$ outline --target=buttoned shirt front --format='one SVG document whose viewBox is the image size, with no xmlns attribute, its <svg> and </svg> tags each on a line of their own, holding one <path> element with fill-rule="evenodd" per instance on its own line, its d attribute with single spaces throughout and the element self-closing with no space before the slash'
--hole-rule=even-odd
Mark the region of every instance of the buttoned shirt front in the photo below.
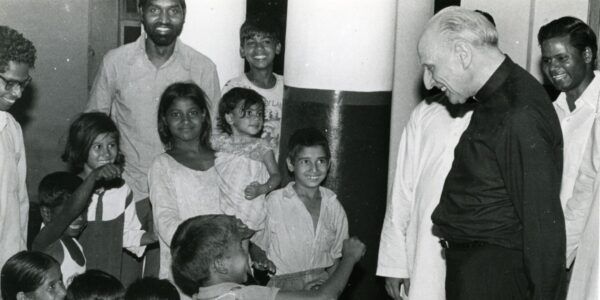
<svg viewBox="0 0 600 300">
<path fill-rule="evenodd" d="M 137 41 L 109 51 L 104 58 L 99 72 L 94 81 L 86 111 L 99 111 L 110 115 L 121 133 L 120 149 L 125 156 L 126 162 L 123 177 L 134 193 L 134 200 L 138 201 L 148 197 L 148 191 L 147 172 L 155 156 L 165 151 L 160 140 L 157 129 L 157 111 L 160 98 L 164 90 L 174 82 L 194 82 L 206 93 L 214 106 L 220 98 L 219 84 L 215 65 L 210 59 L 181 42 L 177 39 L 174 51 L 169 60 L 157 69 L 147 57 L 145 46 L 145 39 L 142 35 Z"/>
<path fill-rule="evenodd" d="M 568 200 L 570 199 L 573 193 L 574 184 L 578 174 L 587 142 L 589 138 L 598 103 L 600 96 L 600 71 L 594 71 L 595 77 L 578 99 L 575 102 L 575 109 L 571 112 L 568 106 L 565 93 L 561 93 L 555 101 L 554 106 L 560 121 L 564 142 L 564 155 L 563 172 L 560 197 L 563 208 L 564 209 Z"/>
<path fill-rule="evenodd" d="M 29 204 L 26 183 L 26 159 L 23 138 L 21 128 L 12 115 L 4 111 L 0 111 L 0 265 L 3 265 L 10 257 L 18 252 L 26 249 L 28 215 L 29 211 Z"/>
<path fill-rule="evenodd" d="M 313 219 L 293 188 L 294 182 L 290 182 L 286 187 L 272 192 L 268 196 L 266 201 L 267 217 L 264 230 L 258 232 L 252 239 L 267 252 L 267 256 L 277 266 L 277 275 L 288 274 L 318 268 L 326 268 L 332 266 L 337 258 L 341 257 L 343 241 L 348 238 L 348 224 L 346 215 L 334 192 L 324 187 L 319 188 L 322 198 L 319 219 L 315 230 L 313 223 Z"/>
</svg>

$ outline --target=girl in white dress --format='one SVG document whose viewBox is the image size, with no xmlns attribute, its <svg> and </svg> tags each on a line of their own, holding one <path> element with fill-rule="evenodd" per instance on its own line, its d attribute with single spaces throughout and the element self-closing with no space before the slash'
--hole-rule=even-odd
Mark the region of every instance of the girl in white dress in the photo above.
<svg viewBox="0 0 600 300">
<path fill-rule="evenodd" d="M 218 202 L 219 192 L 217 184 L 217 175 L 214 168 L 215 154 L 210 145 L 211 123 L 207 96 L 195 83 L 175 83 L 168 87 L 161 97 L 158 114 L 158 132 L 166 151 L 156 157 L 149 170 L 149 177 L 150 199 L 153 209 L 154 225 L 159 238 L 160 250 L 161 255 L 159 277 L 163 279 L 172 279 L 170 269 L 171 255 L 169 250 L 172 237 L 179 224 L 192 216 L 221 213 Z"/>
<path fill-rule="evenodd" d="M 213 138 L 213 146 L 217 151 L 215 165 L 218 176 L 221 210 L 228 215 L 234 215 L 245 223 L 250 228 L 256 230 L 262 229 L 266 213 L 264 205 L 265 195 L 279 186 L 281 179 L 275 159 L 273 149 L 267 141 L 260 138 L 263 127 L 265 105 L 263 97 L 255 91 L 245 88 L 234 88 L 224 94 L 219 104 L 218 128 L 222 131 Z"/>
</svg>

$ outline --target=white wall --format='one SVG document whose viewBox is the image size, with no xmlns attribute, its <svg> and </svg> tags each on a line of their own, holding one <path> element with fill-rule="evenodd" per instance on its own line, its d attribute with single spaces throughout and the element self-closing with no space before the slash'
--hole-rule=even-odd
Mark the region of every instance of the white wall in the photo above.
<svg viewBox="0 0 600 300">
<path fill-rule="evenodd" d="M 240 27 L 245 20 L 246 10 L 246 1 L 240 0 L 195 0 L 186 2 L 187 6 L 186 19 L 181 38 L 184 42 L 210 58 L 216 64 L 220 83 L 222 88 L 226 81 L 243 73 L 244 63 L 243 59 L 239 56 L 239 31 Z"/>
<path fill-rule="evenodd" d="M 537 40 L 537 34 L 541 26 L 557 18 L 570 15 L 587 21 L 589 0 L 505 0 L 501 1 L 479 0 L 461 0 L 461 6 L 466 8 L 483 10 L 491 14 L 495 20 L 499 34 L 499 47 L 517 63 L 526 69 L 541 81 L 543 77 L 539 66 L 541 54 Z"/>
</svg>

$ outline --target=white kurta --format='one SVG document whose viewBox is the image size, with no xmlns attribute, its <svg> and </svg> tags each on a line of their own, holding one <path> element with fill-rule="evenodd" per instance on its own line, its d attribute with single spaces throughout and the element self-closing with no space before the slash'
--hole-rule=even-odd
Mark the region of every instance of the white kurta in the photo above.
<svg viewBox="0 0 600 300">
<path fill-rule="evenodd" d="M 567 235 L 567 249 L 573 249 L 573 254 L 577 254 L 569 287 L 567 299 L 571 300 L 586 299 L 598 299 L 598 294 L 599 242 L 599 222 L 600 172 L 600 116 L 596 113 L 595 119 L 584 155 L 579 174 L 575 182 L 573 196 L 568 200 L 565 211 L 565 219 Z M 600 102 L 600 94 L 596 100 Z"/>
<path fill-rule="evenodd" d="M 431 214 L 439 202 L 444 182 L 454 160 L 454 149 L 460 137 L 470 122 L 472 112 L 468 112 L 463 118 L 452 118 L 444 106 L 437 103 L 427 104 L 424 100 L 413 111 L 400 139 L 396 169 L 391 196 L 388 201 L 381 237 L 377 272 L 378 276 L 401 278 L 411 278 L 410 299 L 445 300 L 445 264 L 439 239 L 432 234 L 432 225 Z"/>
<path fill-rule="evenodd" d="M 149 170 L 149 179 L 150 199 L 153 209 L 154 225 L 159 238 L 160 252 L 160 264 L 159 279 L 171 279 L 171 261 L 170 246 L 172 238 L 179 224 L 191 217 L 209 214 L 221 214 L 219 203 L 219 191 L 217 183 L 217 175 L 213 167 L 205 171 L 193 170 L 179 163 L 166 152 L 156 157 Z"/>
<path fill-rule="evenodd" d="M 21 127 L 11 115 L 4 111 L 0 111 L 0 266 L 3 266 L 6 261 L 13 255 L 22 250 L 26 250 L 27 228 L 29 208 L 29 204 L 26 183 L 26 161 L 24 145 Z"/>
</svg>

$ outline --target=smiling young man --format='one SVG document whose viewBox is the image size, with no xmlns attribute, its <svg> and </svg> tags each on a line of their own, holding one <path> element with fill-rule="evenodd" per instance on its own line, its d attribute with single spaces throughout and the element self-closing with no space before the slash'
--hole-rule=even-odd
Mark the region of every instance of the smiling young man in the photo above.
<svg viewBox="0 0 600 300">
<path fill-rule="evenodd" d="M 573 17 L 563 17 L 552 21 L 541 27 L 537 37 L 541 47 L 542 57 L 541 65 L 545 76 L 561 93 L 553 104 L 560 121 L 564 140 L 564 168 L 561 187 L 561 201 L 565 215 L 567 238 L 567 266 L 571 266 L 576 254 L 578 232 L 574 228 L 587 214 L 571 210 L 576 205 L 576 201 L 570 202 L 575 190 L 575 183 L 583 160 L 585 149 L 590 137 L 600 98 L 600 72 L 595 69 L 597 57 L 597 37 L 590 27 L 582 21 Z"/>
<path fill-rule="evenodd" d="M 453 104 L 465 103 L 472 96 L 477 102 L 469 124 L 456 145 L 454 160 L 444 184 L 440 201 L 432 214 L 433 232 L 440 238 L 446 261 L 446 299 L 559 299 L 565 272 L 565 244 L 564 222 L 559 196 L 562 165 L 562 138 L 559 121 L 544 88 L 528 73 L 516 64 L 498 48 L 498 35 L 494 26 L 479 13 L 457 7 L 449 7 L 436 14 L 428 23 L 418 45 L 418 53 L 425 70 L 424 83 L 429 88 L 434 86 L 442 90 Z"/>
<path fill-rule="evenodd" d="M 22 250 L 26 250 L 26 241 L 29 205 L 27 190 L 25 185 L 26 175 L 26 158 L 21 127 L 11 115 L 7 112 L 10 108 L 21 96 L 24 90 L 31 80 L 29 70 L 34 67 L 36 56 L 36 50 L 32 43 L 15 30 L 6 26 L 0 26 L 0 208 L 0 266 L 4 264 L 12 255 Z"/>
<path fill-rule="evenodd" d="M 178 38 L 184 25 L 186 14 L 186 0 L 141 0 L 139 4 L 139 14 L 145 33 L 136 41 L 112 50 L 106 54 L 93 85 L 86 111 L 99 111 L 108 114 L 116 122 L 122 138 L 120 148 L 126 159 L 123 177 L 132 190 L 140 218 L 145 226 L 152 226 L 150 207 L 148 196 L 148 183 L 147 174 L 154 157 L 164 151 L 157 129 L 157 113 L 160 96 L 171 83 L 191 81 L 198 84 L 215 105 L 220 97 L 220 87 L 215 65 L 209 58 L 181 42 Z M 166 278 L 166 274 L 161 274 L 160 278 Z"/>
</svg>

